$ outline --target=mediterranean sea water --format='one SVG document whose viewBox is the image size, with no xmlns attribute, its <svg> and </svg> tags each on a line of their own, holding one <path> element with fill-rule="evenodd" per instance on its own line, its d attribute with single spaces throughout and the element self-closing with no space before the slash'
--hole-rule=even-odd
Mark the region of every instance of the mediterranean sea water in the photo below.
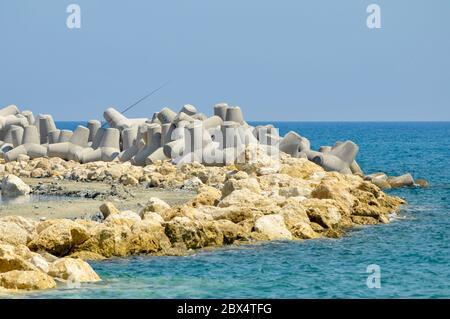
<svg viewBox="0 0 450 319">
<path fill-rule="evenodd" d="M 139 256 L 90 263 L 104 281 L 94 284 L 84 284 L 79 288 L 62 287 L 58 289 L 22 295 L 22 297 L 45 298 L 351 298 L 450 298 L 450 123 L 351 123 L 280 122 L 275 124 L 282 135 L 291 129 L 310 139 L 313 146 L 333 145 L 335 141 L 351 139 L 361 147 L 357 160 L 366 173 L 382 171 L 394 176 L 410 171 L 415 178 L 425 178 L 431 183 L 428 189 L 408 188 L 387 191 L 392 194 L 405 198 L 408 202 L 397 219 L 387 225 L 365 226 L 354 229 L 342 238 L 268 243 L 237 247 L 232 246 L 210 251 L 200 251 L 194 255 L 185 257 L 153 257 Z M 367 267 L 374 264 L 380 266 L 381 288 L 367 288 Z M 60 122 L 58 127 L 74 129 L 76 122 Z"/>
</svg>

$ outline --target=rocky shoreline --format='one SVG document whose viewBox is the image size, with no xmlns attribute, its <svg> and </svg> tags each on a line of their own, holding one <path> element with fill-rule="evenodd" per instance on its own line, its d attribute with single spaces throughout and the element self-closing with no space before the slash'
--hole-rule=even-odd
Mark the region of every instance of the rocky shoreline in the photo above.
<svg viewBox="0 0 450 319">
<path fill-rule="evenodd" d="M 141 254 L 166 255 L 184 255 L 196 249 L 271 240 L 298 240 L 342 236 L 349 227 L 390 222 L 390 214 L 397 214 L 405 200 L 387 195 L 375 184 L 358 175 L 329 172 L 305 158 L 294 158 L 282 152 L 277 163 L 257 149 L 248 147 L 243 153 L 246 161 L 226 166 L 205 166 L 195 162 L 176 166 L 168 161 L 159 161 L 143 167 L 117 162 L 93 162 L 85 164 L 54 158 L 20 158 L 16 161 L 0 163 L 0 171 L 3 176 L 17 176 L 23 178 L 51 178 L 56 181 L 97 182 L 112 185 L 123 185 L 130 194 L 140 188 L 154 188 L 171 190 L 180 189 L 195 191 L 193 198 L 182 204 L 172 206 L 157 197 L 148 199 L 147 204 L 138 210 L 119 210 L 118 201 L 105 201 L 98 209 L 101 219 L 97 220 L 83 218 L 35 220 L 18 216 L 0 217 L 0 287 L 15 290 L 46 289 L 55 287 L 56 283 L 89 282 L 101 280 L 85 261 Z M 58 192 L 58 185 L 41 184 L 28 192 Z"/>
</svg>

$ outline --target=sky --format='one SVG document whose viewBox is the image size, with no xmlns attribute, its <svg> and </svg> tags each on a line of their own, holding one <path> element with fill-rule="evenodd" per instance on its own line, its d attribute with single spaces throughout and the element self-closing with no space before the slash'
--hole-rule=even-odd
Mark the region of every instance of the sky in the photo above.
<svg viewBox="0 0 450 319">
<path fill-rule="evenodd" d="M 192 104 L 209 116 L 215 103 L 225 102 L 242 107 L 246 120 L 261 121 L 450 121 L 450 1 L 446 0 L 304 0 L 135 0 L 131 1 L 105 0 L 0 0 L 0 107 L 12 104 L 34 112 L 52 114 L 56 120 L 77 120 L 100 119 L 105 108 L 112 106 L 122 110 L 146 94 L 168 82 L 162 89 L 125 114 L 130 117 L 148 117 L 165 106 L 178 110 L 185 104 Z M 381 29 L 369 29 L 366 24 L 368 4 L 377 3 L 381 9 Z M 66 10 L 69 4 L 78 4 L 81 9 L 81 29 L 69 29 L 65 23 L 69 14 Z"/>
</svg>

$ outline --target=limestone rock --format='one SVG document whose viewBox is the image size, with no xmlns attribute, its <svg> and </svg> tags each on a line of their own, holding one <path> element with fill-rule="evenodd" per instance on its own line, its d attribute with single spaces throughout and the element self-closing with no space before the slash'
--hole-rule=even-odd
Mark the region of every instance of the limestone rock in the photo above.
<svg viewBox="0 0 450 319">
<path fill-rule="evenodd" d="M 7 289 L 22 290 L 40 290 L 54 288 L 57 286 L 53 278 L 46 274 L 40 271 L 24 271 L 15 270 L 7 272 L 0 274 L 0 286 Z"/>
<path fill-rule="evenodd" d="M 169 205 L 164 201 L 158 198 L 154 197 L 153 197 L 149 199 L 144 208 L 140 210 L 139 215 L 142 217 L 145 213 L 150 212 L 160 213 L 165 211 L 166 210 L 170 209 L 170 205 Z"/>
<path fill-rule="evenodd" d="M 81 259 L 75 258 L 70 258 L 66 257 L 57 260 L 50 265 L 48 273 L 50 276 L 67 280 L 74 282 L 97 282 L 101 280 L 100 278 L 91 267 L 90 265 Z"/>
<path fill-rule="evenodd" d="M 304 207 L 305 206 L 308 216 L 311 222 L 315 222 L 326 228 L 332 228 L 338 225 L 342 218 L 342 216 L 336 205 L 336 201 L 329 199 L 309 199 L 303 202 Z"/>
<path fill-rule="evenodd" d="M 125 225 L 130 226 L 130 227 L 136 223 L 141 221 L 141 217 L 137 214 L 132 211 L 126 210 L 128 211 L 123 211 L 118 214 L 109 215 L 105 220 L 104 223 L 108 225 L 114 224 L 117 225 Z"/>
<path fill-rule="evenodd" d="M 53 220 L 42 222 L 38 227 L 38 233 L 27 246 L 32 250 L 35 251 L 43 250 L 48 252 L 57 256 L 63 256 L 69 253 L 74 247 L 83 243 L 90 237 L 88 230 L 83 226 L 73 221 L 65 219 Z M 39 229 L 40 225 L 43 229 Z"/>
<path fill-rule="evenodd" d="M 21 244 L 25 245 L 31 240 L 32 233 L 27 230 L 27 228 L 21 226 L 15 222 L 5 221 L 0 221 L 0 242 L 8 243 L 13 245 L 17 245 Z"/>
<path fill-rule="evenodd" d="M 232 193 L 233 191 L 238 190 L 246 189 L 251 191 L 254 193 L 259 194 L 261 193 L 261 189 L 259 184 L 256 178 L 248 178 L 246 179 L 228 179 L 225 183 L 222 189 L 222 196 L 225 197 Z"/>
<path fill-rule="evenodd" d="M 99 208 L 100 212 L 102 213 L 104 218 L 106 218 L 111 215 L 115 214 L 119 214 L 120 212 L 115 206 L 114 204 L 110 202 L 105 202 L 107 203 L 103 203 Z"/>
<path fill-rule="evenodd" d="M 3 196 L 10 197 L 15 197 L 29 194 L 31 192 L 31 188 L 26 184 L 18 177 L 14 175 L 8 175 L 3 178 L 1 186 L 1 191 Z"/>
<path fill-rule="evenodd" d="M 239 189 L 234 191 L 220 201 L 218 205 L 220 207 L 239 206 L 252 205 L 257 207 L 270 205 L 271 201 L 263 196 L 255 193 L 250 190 L 245 188 L 246 189 Z"/>
<path fill-rule="evenodd" d="M 222 196 L 222 192 L 216 188 L 215 187 L 207 186 L 206 187 L 205 185 L 200 187 L 197 191 L 198 193 L 195 197 L 190 203 L 190 205 L 194 207 L 207 206 L 211 206 L 216 205 Z"/>
<path fill-rule="evenodd" d="M 323 168 L 304 158 L 292 158 L 291 157 L 283 159 L 280 172 L 282 174 L 286 174 L 290 176 L 295 178 L 306 179 L 311 178 L 315 173 L 320 172 L 324 172 Z"/>
<path fill-rule="evenodd" d="M 194 221 L 186 217 L 176 217 L 166 224 L 165 232 L 172 243 L 184 243 L 188 249 L 196 249 L 209 246 L 221 246 L 223 243 L 223 235 L 217 226 L 212 222 L 204 222 Z"/>
<path fill-rule="evenodd" d="M 266 236 L 270 240 L 279 240 L 292 239 L 292 235 L 287 228 L 285 224 L 283 216 L 276 214 L 271 215 L 266 215 L 261 217 L 256 220 L 254 225 L 255 231 L 260 233 Z"/>
<path fill-rule="evenodd" d="M 24 256 L 20 254 L 14 246 L 7 244 L 0 244 L 0 273 L 2 273 L 14 270 L 38 270 L 33 264 L 26 260 L 25 260 Z"/>
</svg>

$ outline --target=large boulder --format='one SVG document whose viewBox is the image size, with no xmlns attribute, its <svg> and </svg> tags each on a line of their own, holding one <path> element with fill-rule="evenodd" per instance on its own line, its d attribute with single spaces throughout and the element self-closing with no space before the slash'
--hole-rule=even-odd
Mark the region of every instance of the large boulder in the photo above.
<svg viewBox="0 0 450 319">
<path fill-rule="evenodd" d="M 57 260 L 50 264 L 48 272 L 50 276 L 79 283 L 84 282 L 97 282 L 101 280 L 100 278 L 91 267 L 90 265 L 81 259 L 77 258 L 69 258 L 65 257 Z"/>
<path fill-rule="evenodd" d="M 110 215 L 105 219 L 104 223 L 108 225 L 114 224 L 115 225 L 126 225 L 130 227 L 136 223 L 141 221 L 141 217 L 133 211 L 127 210 L 128 211 L 123 211 L 118 214 L 114 214 Z"/>
<path fill-rule="evenodd" d="M 210 221 L 201 222 L 192 220 L 187 217 L 176 217 L 166 224 L 165 232 L 172 244 L 177 243 L 184 243 L 187 249 L 196 249 L 209 246 L 221 246 L 223 243 L 223 235 L 215 223 Z"/>
<path fill-rule="evenodd" d="M 273 240 L 287 240 L 292 239 L 292 235 L 287 228 L 282 215 L 276 214 L 266 215 L 259 218 L 255 222 L 254 227 L 255 231 L 262 234 L 268 238 L 266 239 Z"/>
<path fill-rule="evenodd" d="M 1 190 L 2 196 L 9 197 L 15 197 L 29 194 L 31 192 L 31 188 L 26 184 L 18 177 L 14 175 L 8 175 L 3 178 L 1 186 Z"/>
<path fill-rule="evenodd" d="M 12 221 L 6 221 L 0 220 L 0 242 L 8 243 L 13 245 L 17 245 L 21 244 L 25 245 L 31 240 L 33 232 L 28 231 L 27 226 L 21 225 Z"/>
<path fill-rule="evenodd" d="M 90 238 L 90 234 L 87 228 L 76 222 L 66 219 L 61 219 L 57 220 L 51 220 L 42 222 L 37 226 L 38 234 L 29 242 L 28 246 L 31 250 L 36 251 L 42 250 L 57 256 L 64 256 L 71 252 L 74 247 L 81 244 Z"/>
<path fill-rule="evenodd" d="M 2 273 L 14 270 L 38 270 L 32 263 L 26 260 L 26 258 L 31 256 L 31 252 L 28 251 L 29 255 L 28 257 L 25 252 L 24 254 L 20 249 L 8 244 L 0 244 L 0 273 Z"/>
<path fill-rule="evenodd" d="M 53 278 L 43 272 L 34 270 L 28 271 L 13 270 L 8 272 L 2 273 L 0 275 L 0 286 L 7 289 L 22 290 L 40 290 L 54 288 L 57 286 Z"/>
</svg>

